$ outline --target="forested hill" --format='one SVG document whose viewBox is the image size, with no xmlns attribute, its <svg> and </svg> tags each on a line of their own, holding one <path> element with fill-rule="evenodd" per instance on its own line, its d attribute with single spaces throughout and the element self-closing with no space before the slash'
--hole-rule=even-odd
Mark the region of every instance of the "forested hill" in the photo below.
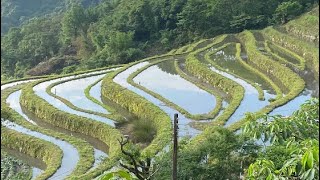
<svg viewBox="0 0 320 180">
<path fill-rule="evenodd" d="M 72 3 L 80 3 L 86 7 L 92 5 L 96 5 L 101 0 L 1 0 L 1 35 L 5 34 L 11 27 L 19 26 L 20 25 L 32 18 L 41 16 L 50 15 L 54 16 L 55 15 L 60 14 L 71 6 Z"/>
<path fill-rule="evenodd" d="M 318 8 L 318 0 L 247 0 L 243 1 L 231 0 L 106 0 L 2 0 L 1 5 L 2 32 L 6 32 L 8 28 L 24 23 L 22 26 L 11 28 L 1 39 L 1 79 L 15 78 L 30 75 L 39 75 L 55 73 L 67 73 L 75 71 L 100 67 L 113 64 L 127 63 L 144 57 L 163 53 L 173 48 L 204 38 L 212 37 L 225 33 L 236 33 L 246 29 L 261 29 L 270 25 L 278 25 L 285 24 L 296 17 L 315 8 Z M 319 20 L 318 15 L 315 20 Z"/>
</svg>

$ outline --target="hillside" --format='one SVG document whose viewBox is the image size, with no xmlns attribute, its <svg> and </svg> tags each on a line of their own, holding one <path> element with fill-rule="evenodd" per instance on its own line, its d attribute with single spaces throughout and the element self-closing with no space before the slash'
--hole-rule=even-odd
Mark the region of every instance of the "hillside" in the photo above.
<svg viewBox="0 0 320 180">
<path fill-rule="evenodd" d="M 36 17 L 47 16 L 54 16 L 62 13 L 71 6 L 72 3 L 82 3 L 86 7 L 90 5 L 96 5 L 101 0 L 94 0 L 96 1 L 88 0 L 1 0 L 1 36 L 8 32 L 11 27 L 18 27 L 22 24 L 27 23 L 27 21 L 31 19 Z"/>
<path fill-rule="evenodd" d="M 11 78 L 49 74 L 57 74 L 102 67 L 108 65 L 128 63 L 141 58 L 163 53 L 171 49 L 205 38 L 213 37 L 220 34 L 240 32 L 245 29 L 260 29 L 269 25 L 285 23 L 307 11 L 317 4 L 316 0 L 275 1 L 269 0 L 262 3 L 258 0 L 238 2 L 233 0 L 223 1 L 206 1 L 207 6 L 203 6 L 203 1 L 197 0 L 177 0 L 168 4 L 166 0 L 139 0 L 134 2 L 126 0 L 104 1 L 49 1 L 33 1 L 2 1 L 2 23 L 8 24 L 1 27 L 7 28 L 25 22 L 21 27 L 12 29 L 2 37 L 1 50 L 1 76 L 2 80 Z M 87 8 L 92 3 L 98 5 Z M 223 7 L 229 7 L 228 12 Z M 42 16 L 45 14 L 52 14 L 49 16 Z M 34 18 L 28 22 L 24 20 Z M 80 5 L 74 2 L 81 2 Z M 55 65 L 59 62 L 59 66 Z"/>
<path fill-rule="evenodd" d="M 304 40 L 314 43 L 315 45 L 319 45 L 319 6 L 306 13 L 295 19 L 285 24 L 283 27 L 284 30 L 293 35 Z"/>
<path fill-rule="evenodd" d="M 319 73 L 319 46 L 309 39 L 309 35 L 316 37 L 320 34 L 300 26 L 313 26 L 318 19 L 318 5 L 303 14 L 302 7 L 308 1 L 293 1 L 277 4 L 270 24 L 251 26 L 245 22 L 258 23 L 245 14 L 233 18 L 231 27 L 222 16 L 217 22 L 197 18 L 219 16 L 222 11 L 219 3 L 211 1 L 204 7 L 197 1 L 189 0 L 183 5 L 176 28 L 186 39 L 200 38 L 184 45 L 157 47 L 172 41 L 182 42 L 177 38 L 157 37 L 153 19 L 146 15 L 165 9 L 156 9 L 162 1 L 122 1 L 111 3 L 105 2 L 94 8 L 86 9 L 79 5 L 74 5 L 61 17 L 40 18 L 21 28 L 12 29 L 4 38 L 1 68 L 9 75 L 24 76 L 30 73 L 37 75 L 52 73 L 56 74 L 1 81 L 1 147 L 9 156 L 2 161 L 2 176 L 9 179 L 17 174 L 23 179 L 31 179 L 31 175 L 37 179 L 97 179 L 114 178 L 167 180 L 173 177 L 173 130 L 177 128 L 174 134 L 178 141 L 177 151 L 177 179 L 201 179 L 205 180 L 226 179 L 295 179 L 309 180 L 319 179 Z M 209 24 L 223 23 L 219 28 L 203 28 Z M 157 55 L 141 58 L 143 52 Z M 193 8 L 199 14 L 190 17 Z M 199 22 L 184 22 L 185 18 Z M 312 21 L 304 21 L 300 19 L 309 19 L 311 13 Z M 208 32 L 212 33 L 211 37 L 205 38 Z M 17 161 L 10 156 L 16 157 L 24 162 Z M 300 34 L 291 29 L 299 29 Z"/>
</svg>

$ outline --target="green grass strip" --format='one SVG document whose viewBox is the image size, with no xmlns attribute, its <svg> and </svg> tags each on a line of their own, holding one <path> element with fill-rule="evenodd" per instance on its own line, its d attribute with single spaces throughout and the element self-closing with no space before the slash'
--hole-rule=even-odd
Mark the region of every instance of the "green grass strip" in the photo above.
<svg viewBox="0 0 320 180">
<path fill-rule="evenodd" d="M 148 68 L 155 65 L 168 60 L 170 59 L 161 59 L 156 61 L 155 61 L 141 68 L 130 75 L 127 80 L 129 84 L 133 85 L 133 86 L 142 90 L 158 99 L 162 101 L 168 106 L 173 108 L 180 112 L 182 114 L 191 119 L 198 120 L 200 120 L 214 118 L 217 113 L 218 111 L 219 113 L 219 106 L 218 104 L 218 109 L 215 109 L 215 108 L 207 114 L 197 114 L 195 115 L 191 114 L 187 111 L 169 100 L 160 95 L 159 94 L 152 91 L 147 88 L 136 83 L 133 80 L 136 76 Z M 222 101 L 220 98 L 220 103 L 222 103 Z M 218 99 L 217 102 L 218 103 L 219 103 Z"/>
<path fill-rule="evenodd" d="M 47 78 L 55 77 L 58 78 L 74 75 L 78 75 L 93 72 L 103 70 L 109 69 L 111 68 L 122 67 L 125 65 L 121 64 L 120 65 L 116 65 L 105 67 L 95 69 L 80 71 L 75 72 L 67 74 L 59 75 L 49 75 L 37 76 L 33 76 L 21 78 L 4 81 L 1 81 L 1 85 L 3 85 L 15 82 L 26 80 L 40 79 Z"/>
<path fill-rule="evenodd" d="M 188 44 L 178 49 L 173 49 L 166 54 L 167 55 L 179 55 L 191 52 L 191 51 L 195 50 L 196 47 L 200 44 L 208 40 L 209 39 L 203 39 L 201 40 L 191 44 Z"/>
<path fill-rule="evenodd" d="M 79 153 L 79 161 L 75 169 L 70 176 L 75 176 L 83 174 L 89 169 L 90 169 L 93 164 L 94 160 L 94 151 L 92 146 L 84 140 L 74 137 L 61 133 L 56 132 L 52 130 L 43 128 L 32 124 L 24 119 L 21 115 L 9 107 L 5 102 L 9 95 L 14 92 L 21 89 L 21 87 L 26 86 L 24 85 L 19 85 L 14 87 L 6 89 L 1 93 L 1 105 L 5 110 L 5 111 L 9 112 L 11 116 L 10 117 L 12 121 L 28 129 L 35 131 L 54 137 L 58 138 L 65 141 L 69 143 L 75 147 Z"/>
<path fill-rule="evenodd" d="M 42 161 L 47 165 L 46 169 L 40 175 L 36 177 L 36 180 L 44 180 L 48 178 L 54 174 L 61 165 L 61 162 L 63 154 L 61 149 L 57 146 L 47 141 L 24 134 L 18 132 L 5 127 L 1 127 L 1 145 L 9 149 L 13 149 L 17 150 L 22 153 Z"/>
<path fill-rule="evenodd" d="M 188 51 L 190 44 L 188 44 L 178 49 L 177 48 L 177 52 L 176 50 L 174 54 L 180 54 L 185 52 Z"/>
<path fill-rule="evenodd" d="M 222 107 L 222 98 L 220 94 L 218 92 L 211 89 L 207 87 L 201 83 L 193 80 L 184 72 L 183 72 L 179 66 L 178 61 L 175 61 L 174 64 L 176 70 L 179 75 L 184 79 L 194 84 L 201 89 L 202 89 L 213 95 L 216 99 L 216 103 L 215 108 L 206 115 L 191 115 L 194 116 L 204 116 L 202 117 L 196 118 L 198 117 L 189 117 L 192 119 L 201 119 L 199 118 L 205 119 L 211 119 L 215 118 L 221 109 Z"/>
<path fill-rule="evenodd" d="M 263 114 L 266 114 L 270 112 L 275 108 L 284 105 L 291 100 L 298 96 L 303 90 L 305 86 L 305 82 L 296 74 L 289 69 L 280 65 L 280 64 L 271 60 L 268 60 L 266 56 L 262 56 L 258 51 L 255 45 L 255 41 L 254 37 L 251 32 L 247 31 L 245 31 L 241 33 L 242 39 L 245 45 L 245 47 L 248 53 L 248 58 L 252 60 L 257 61 L 257 63 L 261 63 L 260 66 L 264 68 L 264 65 L 273 67 L 271 68 L 276 70 L 281 71 L 278 75 L 283 76 L 283 78 L 278 78 L 287 85 L 290 91 L 284 97 L 280 98 L 277 99 L 266 106 L 259 111 L 253 114 L 255 116 L 259 116 Z M 234 130 L 240 129 L 242 125 L 248 121 L 249 121 L 256 118 L 252 118 L 248 117 L 249 118 L 244 118 L 234 123 L 228 127 L 230 130 Z M 287 81 L 289 82 L 284 82 Z"/>
<path fill-rule="evenodd" d="M 75 132 L 81 133 L 98 139 L 105 143 L 109 148 L 108 154 L 111 159 L 119 156 L 120 152 L 120 148 L 117 139 L 121 137 L 120 132 L 112 127 L 100 122 L 87 118 L 65 112 L 56 108 L 38 96 L 34 94 L 32 87 L 38 83 L 33 83 L 28 85 L 23 89 L 20 101 L 21 105 L 33 113 L 38 117 L 44 121 L 58 127 L 63 128 Z M 97 172 L 96 176 L 97 175 L 105 170 L 99 166 L 93 170 Z M 78 174 L 72 177 L 73 178 L 82 174 Z M 101 166 L 103 167 L 103 162 Z"/>
<path fill-rule="evenodd" d="M 319 80 L 319 48 L 318 48 L 300 40 L 296 38 L 280 32 L 276 30 L 271 27 L 268 27 L 263 30 L 264 37 L 277 44 L 280 46 L 287 48 L 303 57 L 306 61 L 306 65 L 311 69 L 314 71 L 314 75 L 317 80 Z"/>
<path fill-rule="evenodd" d="M 239 61 L 239 63 L 243 65 L 244 68 L 256 74 L 268 83 L 276 93 L 277 95 L 276 99 L 280 99 L 282 96 L 282 92 L 280 88 L 267 76 L 256 69 L 248 64 L 244 61 L 242 60 L 240 56 L 241 50 L 241 45 L 242 44 L 238 43 L 236 44 L 237 54 L 236 56 Z M 271 101 L 273 101 L 272 99 Z"/>
<path fill-rule="evenodd" d="M 4 81 L 1 81 L 1 86 L 7 84 L 26 80 L 40 79 L 44 78 L 53 77 L 53 75 L 49 76 L 51 75 L 46 75 L 44 76 L 34 76 L 21 78 L 8 80 Z"/>
<path fill-rule="evenodd" d="M 280 63 L 286 65 L 284 66 L 288 65 L 291 68 L 295 68 L 301 70 L 305 69 L 303 68 L 305 67 L 301 67 L 301 66 L 291 62 L 282 57 L 278 55 L 279 54 L 271 50 L 271 48 L 269 48 L 273 45 L 267 43 L 267 41 L 265 41 L 265 50 L 271 55 L 273 59 L 279 61 Z"/>
<path fill-rule="evenodd" d="M 101 102 L 92 96 L 90 95 L 90 91 L 94 85 L 95 86 L 98 83 L 104 79 L 105 78 L 100 78 L 102 79 L 99 79 L 92 84 L 89 85 L 84 91 L 86 97 L 93 102 L 99 105 L 111 113 L 113 118 L 114 119 L 121 123 L 121 122 L 125 122 L 127 119 L 126 120 L 126 115 L 121 114 L 121 111 L 119 112 L 111 106 L 102 102 Z"/>
<path fill-rule="evenodd" d="M 253 64 L 255 66 L 260 70 L 265 73 L 271 75 L 276 79 L 286 88 L 291 92 L 293 90 L 299 91 L 299 94 L 304 88 L 304 81 L 295 73 L 290 69 L 281 65 L 280 63 L 269 59 L 269 57 L 262 54 L 257 49 L 256 45 L 256 41 L 253 35 L 250 31 L 243 31 L 239 36 L 242 40 L 247 51 L 248 59 L 249 64 Z"/>
<path fill-rule="evenodd" d="M 160 151 L 167 145 L 171 138 L 171 129 L 172 129 L 170 117 L 158 107 L 139 95 L 119 85 L 113 81 L 114 77 L 128 68 L 132 66 L 141 62 L 152 60 L 156 60 L 162 58 L 171 57 L 171 55 L 166 54 L 161 56 L 156 56 L 148 58 L 129 64 L 125 67 L 117 71 L 110 73 L 102 82 L 102 96 L 118 104 L 139 118 L 144 119 L 148 119 L 153 125 L 156 128 L 157 134 L 153 141 L 151 142 L 149 146 L 145 148 L 142 152 L 145 156 L 153 156 Z"/>
<path fill-rule="evenodd" d="M 120 115 L 108 114 L 103 113 L 85 109 L 79 107 L 71 103 L 71 102 L 64 98 L 60 96 L 55 94 L 51 91 L 55 86 L 71 81 L 84 78 L 90 77 L 98 75 L 110 73 L 108 72 L 102 72 L 104 73 L 99 73 L 95 74 L 85 75 L 81 76 L 66 80 L 56 82 L 49 85 L 46 89 L 46 93 L 55 98 L 59 100 L 65 104 L 72 109 L 90 114 L 92 114 L 107 118 L 121 122 L 123 119 Z M 54 79 L 56 78 L 51 78 Z"/>
<path fill-rule="evenodd" d="M 231 99 L 229 104 L 222 114 L 215 119 L 212 123 L 213 126 L 218 125 L 224 125 L 225 123 L 234 112 L 240 104 L 244 96 L 244 88 L 235 82 L 219 74 L 214 72 L 196 58 L 196 55 L 200 53 L 205 51 L 215 45 L 223 41 L 228 35 L 224 35 L 216 38 L 212 43 L 205 47 L 197 50 L 191 53 L 187 56 L 186 63 L 186 70 L 193 75 L 204 82 L 208 83 L 214 87 L 220 89 L 231 96 Z"/>
<path fill-rule="evenodd" d="M 55 126 L 70 130 L 76 132 L 84 134 L 98 139 L 105 143 L 109 148 L 109 159 L 104 162 L 96 168 L 88 175 L 89 179 L 99 175 L 107 168 L 110 166 L 110 162 L 114 162 L 119 157 L 120 151 L 120 147 L 117 139 L 121 137 L 121 133 L 116 129 L 101 122 L 95 121 L 91 119 L 68 113 L 60 110 L 56 108 L 34 93 L 33 86 L 45 81 L 45 80 L 29 84 L 23 89 L 21 97 L 20 102 L 24 107 L 33 113 L 38 117 L 43 120 Z M 68 76 L 67 74 L 63 76 Z"/>
<path fill-rule="evenodd" d="M 216 68 L 222 71 L 226 72 L 223 68 L 216 64 L 210 57 L 210 56 L 223 49 L 231 45 L 234 45 L 234 43 L 227 43 L 222 46 L 218 48 L 213 51 L 211 51 L 205 54 L 205 57 L 204 57 L 207 62 Z M 235 74 L 236 73 L 228 72 L 227 73 L 237 77 L 245 81 L 254 87 L 255 87 L 258 92 L 259 96 L 259 100 L 264 100 L 264 93 L 261 87 L 255 83 L 249 80 L 245 79 L 240 76 Z M 238 61 L 243 61 L 240 55 L 241 51 L 242 50 L 237 48 L 237 50 L 235 56 Z M 254 71 L 253 73 L 255 73 Z"/>
<path fill-rule="evenodd" d="M 190 45 L 189 48 L 184 52 L 188 53 L 193 51 L 196 50 L 197 46 L 198 46 L 202 43 L 205 43 L 203 42 L 210 40 L 208 39 L 203 39 Z"/>
<path fill-rule="evenodd" d="M 174 55 L 177 50 L 178 49 L 173 49 L 166 54 L 167 55 Z"/>
<path fill-rule="evenodd" d="M 310 42 L 317 43 L 319 44 L 319 5 L 317 5 L 313 10 L 306 13 L 295 19 L 290 21 L 286 24 L 283 26 L 288 33 L 294 36 Z"/>
<path fill-rule="evenodd" d="M 240 34 L 238 34 L 238 36 L 243 46 L 244 46 L 247 52 L 248 58 L 247 64 L 253 68 L 251 69 L 256 71 L 255 72 L 261 76 L 272 88 L 275 92 L 276 94 L 276 98 L 271 101 L 284 97 L 283 96 L 283 90 L 269 77 L 271 73 L 269 72 L 273 72 L 273 66 L 271 66 L 267 63 L 273 61 L 269 59 L 266 61 L 267 56 L 262 55 L 257 49 L 256 41 L 252 33 L 248 32 L 247 34 L 252 35 L 250 36 L 251 40 L 249 43 L 248 40 L 244 38 L 244 32 Z M 249 46 L 251 48 L 249 48 L 245 46 Z M 266 66 L 267 67 L 269 68 L 267 70 Z M 286 86 L 284 90 L 286 90 Z"/>
<path fill-rule="evenodd" d="M 282 62 L 286 64 L 288 64 L 299 69 L 300 70 L 304 70 L 305 68 L 305 61 L 303 58 L 291 51 L 276 44 L 274 44 L 268 41 L 265 41 L 265 47 L 267 51 L 268 52 L 274 56 Z M 299 62 L 299 64 L 293 63 L 288 60 L 284 59 L 286 58 L 281 57 L 281 54 L 283 54 L 287 56 L 289 56 L 295 59 L 295 60 Z"/>
<path fill-rule="evenodd" d="M 115 109 L 110 106 L 108 106 L 108 105 L 101 102 L 92 96 L 90 94 L 91 89 L 101 81 L 105 78 L 101 78 L 99 79 L 93 83 L 88 86 L 84 91 L 86 97 L 93 102 L 99 105 L 114 115 L 117 113 Z M 120 118 L 116 118 L 114 119 L 118 119 Z"/>
</svg>

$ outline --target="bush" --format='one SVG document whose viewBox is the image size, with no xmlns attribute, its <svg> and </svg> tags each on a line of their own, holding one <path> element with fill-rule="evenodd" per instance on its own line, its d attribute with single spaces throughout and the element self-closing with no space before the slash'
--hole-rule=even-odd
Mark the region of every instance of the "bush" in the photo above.
<svg viewBox="0 0 320 180">
<path fill-rule="evenodd" d="M 279 23 L 283 24 L 287 22 L 292 19 L 298 15 L 302 12 L 303 8 L 299 2 L 295 1 L 286 1 L 288 2 L 283 2 L 278 6 L 273 15 L 273 17 L 277 23 Z"/>
</svg>

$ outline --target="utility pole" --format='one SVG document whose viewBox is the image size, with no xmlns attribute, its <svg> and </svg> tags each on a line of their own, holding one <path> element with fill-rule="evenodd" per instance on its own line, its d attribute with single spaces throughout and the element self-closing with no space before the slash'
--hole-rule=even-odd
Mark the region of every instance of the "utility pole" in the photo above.
<svg viewBox="0 0 320 180">
<path fill-rule="evenodd" d="M 177 161 L 178 145 L 178 138 L 177 140 L 178 132 L 178 114 L 174 114 L 174 125 L 173 142 L 173 167 L 172 180 L 177 180 Z"/>
</svg>

